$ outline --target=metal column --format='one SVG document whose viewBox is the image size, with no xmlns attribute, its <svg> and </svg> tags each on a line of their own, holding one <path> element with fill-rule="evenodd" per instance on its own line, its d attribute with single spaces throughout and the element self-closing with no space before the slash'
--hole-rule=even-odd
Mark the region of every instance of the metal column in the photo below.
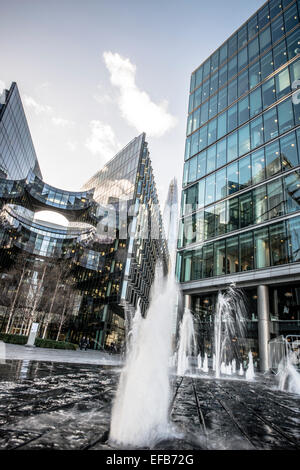
<svg viewBox="0 0 300 470">
<path fill-rule="evenodd" d="M 259 349 L 260 367 L 260 371 L 263 372 L 269 370 L 269 357 L 268 342 L 270 338 L 269 325 L 269 297 L 268 286 L 264 285 L 259 285 L 257 288 L 258 302 L 257 300 L 258 314 L 258 337 Z"/>
<path fill-rule="evenodd" d="M 191 309 L 192 305 L 192 296 L 187 294 L 185 295 L 184 296 L 184 307 L 190 309 Z"/>
</svg>

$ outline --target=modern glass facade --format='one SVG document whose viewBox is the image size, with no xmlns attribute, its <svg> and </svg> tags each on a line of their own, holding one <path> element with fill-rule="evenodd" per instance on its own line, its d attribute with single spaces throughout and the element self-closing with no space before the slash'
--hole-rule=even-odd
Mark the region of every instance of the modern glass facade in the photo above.
<svg viewBox="0 0 300 470">
<path fill-rule="evenodd" d="M 37 176 L 42 177 L 34 147 L 21 100 L 18 89 L 17 84 L 13 83 L 9 90 L 4 91 L 5 100 L 0 106 L 0 177 L 15 180 L 26 178 L 29 170 L 33 170 Z"/>
<path fill-rule="evenodd" d="M 186 295 L 192 295 L 194 306 L 201 303 L 199 295 L 205 295 L 212 278 L 215 291 L 233 282 L 247 289 L 263 284 L 269 284 L 281 267 L 282 282 L 291 282 L 289 265 L 293 265 L 293 282 L 300 281 L 300 267 L 294 276 L 300 246 L 297 233 L 300 220 L 299 194 L 300 146 L 300 104 L 297 82 L 300 78 L 300 1 L 269 0 L 253 16 L 201 65 L 192 74 L 191 78 L 186 140 L 177 265 L 177 274 Z M 270 314 L 275 305 L 270 296 Z M 298 312 L 298 326 L 300 331 L 300 318 Z"/>
</svg>

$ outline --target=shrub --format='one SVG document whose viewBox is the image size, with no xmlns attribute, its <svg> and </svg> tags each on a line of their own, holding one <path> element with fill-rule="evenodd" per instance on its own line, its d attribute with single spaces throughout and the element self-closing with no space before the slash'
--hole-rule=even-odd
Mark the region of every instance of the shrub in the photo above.
<svg viewBox="0 0 300 470">
<path fill-rule="evenodd" d="M 21 335 L 17 335 L 2 333 L 0 333 L 0 341 L 2 341 L 6 343 L 23 345 L 27 343 L 28 339 L 28 336 Z"/>
<path fill-rule="evenodd" d="M 48 339 L 36 338 L 35 343 L 35 347 L 45 348 L 62 349 L 75 350 L 77 349 L 77 345 L 72 343 L 60 341 L 57 341 Z"/>
</svg>

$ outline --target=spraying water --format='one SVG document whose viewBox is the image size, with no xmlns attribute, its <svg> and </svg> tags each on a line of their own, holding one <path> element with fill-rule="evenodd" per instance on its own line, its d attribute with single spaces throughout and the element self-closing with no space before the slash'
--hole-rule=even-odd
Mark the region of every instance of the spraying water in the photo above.
<svg viewBox="0 0 300 470">
<path fill-rule="evenodd" d="M 197 358 L 198 368 L 200 371 L 202 367 L 202 358 L 200 352 Z"/>
<path fill-rule="evenodd" d="M 203 372 L 207 373 L 208 371 L 208 357 L 206 352 L 205 354 L 203 364 L 202 371 L 203 369 Z"/>
<path fill-rule="evenodd" d="M 214 323 L 214 335 L 215 357 L 215 374 L 216 378 L 220 378 L 220 373 L 226 373 L 226 363 L 234 353 L 232 339 L 240 338 L 245 336 L 245 324 L 246 310 L 242 295 L 239 291 L 232 286 L 224 293 L 219 292 Z"/>
<path fill-rule="evenodd" d="M 183 317 L 180 328 L 179 345 L 178 349 L 178 353 L 177 374 L 182 376 L 188 371 L 189 367 L 189 359 L 190 357 L 196 349 L 196 345 L 193 316 L 191 312 L 188 308 L 185 308 Z"/>
<path fill-rule="evenodd" d="M 248 365 L 248 367 L 246 373 L 246 380 L 250 381 L 254 380 L 255 376 L 254 370 L 253 357 L 251 350 L 248 355 L 249 360 Z"/>
<path fill-rule="evenodd" d="M 279 386 L 279 390 L 283 391 L 287 391 L 291 393 L 300 394 L 300 374 L 294 365 L 298 362 L 296 354 L 292 352 L 289 352 L 286 357 L 282 359 L 279 365 L 278 372 Z"/>
</svg>

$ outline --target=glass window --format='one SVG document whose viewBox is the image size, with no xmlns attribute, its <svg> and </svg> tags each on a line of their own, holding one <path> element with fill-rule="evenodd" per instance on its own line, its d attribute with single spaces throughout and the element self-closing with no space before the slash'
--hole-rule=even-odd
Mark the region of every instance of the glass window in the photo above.
<svg viewBox="0 0 300 470">
<path fill-rule="evenodd" d="M 227 112 L 228 114 L 228 132 L 230 132 L 236 128 L 238 124 L 237 123 L 237 104 L 236 104 L 229 108 Z"/>
<path fill-rule="evenodd" d="M 257 224 L 265 221 L 268 220 L 268 212 L 267 201 L 266 186 L 264 185 L 253 190 L 253 212 L 254 224 Z"/>
<path fill-rule="evenodd" d="M 263 136 L 263 129 L 262 116 L 260 116 L 250 122 L 251 142 L 251 149 L 254 149 L 259 146 L 263 144 L 264 141 Z"/>
<path fill-rule="evenodd" d="M 286 63 L 287 59 L 286 44 L 285 39 L 278 44 L 278 45 L 274 47 L 273 51 L 274 61 L 274 66 L 275 70 L 285 63 Z"/>
<path fill-rule="evenodd" d="M 217 143 L 217 153 L 216 168 L 218 168 L 226 164 L 226 158 L 227 150 L 226 139 L 223 139 Z"/>
<path fill-rule="evenodd" d="M 226 241 L 226 270 L 227 274 L 231 274 L 239 272 L 239 255 L 238 250 L 239 252 L 238 241 L 238 236 L 233 237 L 229 238 Z"/>
<path fill-rule="evenodd" d="M 218 72 L 219 71 L 215 72 L 213 76 L 211 76 L 210 81 L 210 95 L 214 94 L 218 89 L 219 76 Z"/>
<path fill-rule="evenodd" d="M 183 266 L 182 274 L 183 272 L 182 279 L 181 277 L 182 282 L 187 282 L 191 280 L 191 267 L 192 257 L 191 253 L 184 253 Z"/>
<path fill-rule="evenodd" d="M 254 16 L 254 17 L 249 20 L 248 25 L 248 38 L 249 40 L 257 34 L 258 30 L 258 22 L 257 15 Z"/>
<path fill-rule="evenodd" d="M 255 255 L 255 268 L 262 268 L 270 266 L 270 256 L 269 237 L 268 230 L 266 227 L 265 229 L 255 230 L 254 233 L 254 237 L 255 243 L 254 241 Z"/>
<path fill-rule="evenodd" d="M 217 95 L 213 96 L 215 97 L 210 98 L 209 103 L 209 119 L 210 119 L 217 114 L 217 106 L 218 104 L 217 99 Z"/>
<path fill-rule="evenodd" d="M 205 206 L 215 202 L 215 174 L 212 174 L 206 178 L 206 182 L 205 201 Z"/>
<path fill-rule="evenodd" d="M 272 78 L 262 85 L 262 91 L 263 105 L 263 109 L 265 109 L 276 101 L 276 94 L 275 83 L 274 78 Z"/>
<path fill-rule="evenodd" d="M 263 56 L 260 61 L 261 65 L 261 80 L 263 80 L 269 75 L 273 72 L 273 60 L 272 51 L 270 51 L 270 52 Z"/>
<path fill-rule="evenodd" d="M 241 267 L 240 265 L 240 270 L 243 271 L 253 270 L 254 268 L 254 255 L 253 232 L 249 232 L 244 234 L 240 235 L 240 261 Z"/>
<path fill-rule="evenodd" d="M 218 139 L 222 138 L 227 132 L 227 113 L 225 112 L 219 116 L 218 119 L 218 127 L 217 125 L 218 130 L 217 135 Z"/>
<path fill-rule="evenodd" d="M 289 247 L 291 262 L 296 262 L 300 261 L 300 217 L 294 217 L 296 218 L 289 219 L 287 222 L 288 231 Z"/>
<path fill-rule="evenodd" d="M 190 113 L 190 111 L 191 113 L 194 107 L 194 94 L 191 94 L 189 98 L 188 112 Z"/>
<path fill-rule="evenodd" d="M 217 119 L 214 119 L 208 123 L 208 145 L 209 145 L 215 142 L 217 138 Z"/>
<path fill-rule="evenodd" d="M 240 125 L 244 124 L 248 119 L 249 121 L 249 96 L 246 96 L 246 97 L 238 102 L 238 107 L 239 125 Z"/>
<path fill-rule="evenodd" d="M 183 242 L 183 246 L 186 246 L 195 243 L 196 239 L 195 222 L 195 215 L 187 217 L 184 220 L 184 225 Z"/>
<path fill-rule="evenodd" d="M 292 128 L 294 124 L 294 120 L 292 102 L 289 98 L 287 100 L 283 102 L 278 105 L 278 111 L 279 129 L 279 133 L 281 134 L 287 131 Z"/>
<path fill-rule="evenodd" d="M 200 87 L 195 91 L 194 96 L 194 108 L 196 108 L 201 105 L 202 99 L 201 99 L 202 97 L 202 87 Z"/>
<path fill-rule="evenodd" d="M 237 132 L 235 132 L 227 137 L 227 150 L 228 148 L 227 161 L 229 162 L 234 159 L 238 156 L 238 136 Z"/>
<path fill-rule="evenodd" d="M 278 14 L 282 12 L 282 0 L 270 0 L 269 5 L 270 3 L 270 15 L 271 19 L 275 18 Z"/>
<path fill-rule="evenodd" d="M 220 52 L 220 58 L 219 63 L 220 61 L 220 67 L 227 59 L 227 53 L 228 43 L 226 42 L 222 47 L 221 45 Z"/>
<path fill-rule="evenodd" d="M 267 185 L 268 203 L 269 219 L 271 219 L 285 214 L 284 206 L 284 197 L 282 183 L 282 179 L 279 179 L 272 182 Z"/>
<path fill-rule="evenodd" d="M 242 96 L 248 89 L 249 84 L 248 81 L 248 70 L 243 71 L 238 77 L 238 92 L 239 96 Z"/>
<path fill-rule="evenodd" d="M 205 278 L 214 276 L 213 275 L 213 267 L 214 263 L 213 248 L 213 243 L 203 246 L 203 277 Z"/>
<path fill-rule="evenodd" d="M 271 23 L 272 41 L 274 43 L 275 43 L 283 36 L 285 32 L 284 29 L 283 17 L 281 14 L 275 21 Z"/>
<path fill-rule="evenodd" d="M 265 162 L 264 149 L 260 149 L 252 154 L 252 184 L 256 184 L 264 180 L 265 178 Z"/>
<path fill-rule="evenodd" d="M 276 75 L 276 90 L 277 100 L 281 98 L 290 92 L 290 82 L 289 71 L 288 67 Z"/>
<path fill-rule="evenodd" d="M 219 64 L 219 50 L 218 50 L 212 55 L 211 60 L 211 72 L 212 72 L 218 68 Z"/>
<path fill-rule="evenodd" d="M 299 29 L 296 29 L 293 33 L 288 36 L 286 40 L 287 44 L 288 60 L 290 60 L 297 55 L 300 51 L 300 44 L 299 33 Z"/>
<path fill-rule="evenodd" d="M 298 171 L 297 171 L 288 175 L 283 179 L 283 183 L 285 188 L 285 192 L 286 206 L 287 213 L 291 213 L 300 209 L 300 175 Z"/>
<path fill-rule="evenodd" d="M 200 242 L 204 241 L 204 211 L 197 212 L 199 213 L 194 214 L 195 220 L 195 226 L 196 238 L 196 242 Z"/>
<path fill-rule="evenodd" d="M 231 80 L 237 73 L 237 56 L 235 56 L 229 61 L 228 66 L 228 80 Z"/>
<path fill-rule="evenodd" d="M 290 75 L 291 79 L 290 80 L 292 84 L 295 80 L 299 80 L 300 78 L 300 59 L 298 59 L 289 66 L 290 71 Z"/>
<path fill-rule="evenodd" d="M 260 66 L 260 62 L 259 61 L 255 63 L 249 68 L 249 83 L 250 89 L 254 88 L 261 80 Z"/>
<path fill-rule="evenodd" d="M 250 151 L 250 136 L 249 125 L 246 125 L 241 128 L 240 128 L 238 132 L 239 138 L 239 156 L 240 156 L 249 151 Z"/>
<path fill-rule="evenodd" d="M 248 61 L 248 51 L 247 47 L 244 47 L 238 54 L 238 70 L 239 72 L 247 65 Z"/>
<path fill-rule="evenodd" d="M 228 41 L 228 57 L 231 57 L 237 50 L 237 32 L 235 35 L 231 37 Z"/>
<path fill-rule="evenodd" d="M 218 112 L 220 112 L 227 107 L 227 87 L 226 87 L 219 91 L 218 96 Z"/>
<path fill-rule="evenodd" d="M 227 212 L 228 216 L 227 231 L 228 232 L 236 230 L 239 228 L 239 206 L 238 197 L 234 197 L 234 198 L 228 200 L 227 203 Z"/>
<path fill-rule="evenodd" d="M 248 186 L 251 185 L 251 173 L 252 175 L 251 168 L 251 156 L 249 155 L 239 160 L 239 189 L 243 189 Z"/>
<path fill-rule="evenodd" d="M 247 24 L 245 24 L 238 32 L 238 49 L 239 49 L 244 46 L 247 42 L 248 41 L 247 28 Z"/>
<path fill-rule="evenodd" d="M 238 163 L 236 162 L 231 164 L 227 167 L 227 179 L 228 191 L 228 195 L 232 194 L 237 191 L 239 190 L 239 186 L 238 167 Z"/>
<path fill-rule="evenodd" d="M 275 142 L 270 144 L 265 147 L 266 169 L 266 174 L 267 178 L 280 172 L 281 170 L 281 164 L 280 153 L 279 142 L 278 140 Z"/>
<path fill-rule="evenodd" d="M 192 114 L 188 116 L 187 123 L 187 135 L 191 134 L 192 130 L 193 118 L 193 114 Z"/>
<path fill-rule="evenodd" d="M 253 224 L 253 209 L 252 196 L 252 192 L 250 191 L 239 197 L 240 213 L 240 228 L 246 227 L 252 224 Z"/>
<path fill-rule="evenodd" d="M 226 84 L 227 80 L 227 64 L 225 64 L 219 71 L 219 87 L 221 87 Z"/>
<path fill-rule="evenodd" d="M 216 145 L 214 145 L 208 149 L 207 152 L 207 173 L 209 173 L 214 170 L 215 170 L 216 166 Z"/>
<path fill-rule="evenodd" d="M 264 123 L 264 138 L 265 142 L 271 140 L 277 136 L 278 136 L 278 126 L 277 111 L 276 107 L 264 113 L 263 117 Z"/>
<path fill-rule="evenodd" d="M 194 131 L 199 128 L 200 114 L 200 107 L 198 110 L 193 113 L 193 126 L 192 130 Z"/>
<path fill-rule="evenodd" d="M 195 86 L 195 74 L 194 72 L 191 76 L 190 87 L 190 92 L 192 92 L 194 90 Z"/>
<path fill-rule="evenodd" d="M 188 178 L 189 166 L 189 162 L 187 162 L 184 164 L 183 181 L 183 186 L 185 186 L 188 182 Z"/>
<path fill-rule="evenodd" d="M 294 132 L 280 139 L 281 157 L 283 168 L 285 170 L 287 170 L 299 164 L 297 148 L 295 133 Z"/>
<path fill-rule="evenodd" d="M 222 275 L 226 273 L 225 262 L 225 240 L 221 240 L 223 241 L 218 241 L 214 243 L 214 276 L 218 276 Z"/>
<path fill-rule="evenodd" d="M 207 125 L 206 125 L 202 127 L 199 132 L 199 151 L 203 150 L 207 145 Z"/>
<path fill-rule="evenodd" d="M 280 223 L 270 226 L 270 241 L 271 263 L 273 266 L 280 265 L 288 263 L 288 255 L 286 229 L 285 222 L 280 222 Z"/>
<path fill-rule="evenodd" d="M 203 80 L 205 80 L 208 76 L 210 72 L 210 59 L 211 58 L 207 59 L 205 63 L 203 65 Z"/>
<path fill-rule="evenodd" d="M 215 206 L 215 210 L 216 228 L 216 236 L 221 235 L 226 233 L 226 224 L 227 226 L 226 217 L 226 204 L 225 202 L 221 202 Z M 223 188 L 226 189 L 226 186 Z"/>
<path fill-rule="evenodd" d="M 198 87 L 203 80 L 203 67 L 201 66 L 196 72 L 196 80 L 195 87 Z"/>
<path fill-rule="evenodd" d="M 249 62 L 251 62 L 259 56 L 259 44 L 258 37 L 255 38 L 255 39 L 250 42 L 248 46 Z"/>
<path fill-rule="evenodd" d="M 286 34 L 294 28 L 299 22 L 299 21 L 296 3 L 295 5 L 294 3 L 287 11 L 284 12 L 284 18 L 285 28 Z"/>
<path fill-rule="evenodd" d="M 197 177 L 197 156 L 190 160 L 189 173 L 189 183 L 195 181 Z"/>
<path fill-rule="evenodd" d="M 187 189 L 183 192 L 183 214 L 186 215 L 198 209 L 198 186 L 197 184 Z"/>
<path fill-rule="evenodd" d="M 227 195 L 226 174 L 226 168 L 225 168 L 216 172 L 216 200 L 219 200 L 225 198 Z"/>
<path fill-rule="evenodd" d="M 259 87 L 250 94 L 250 116 L 251 118 L 255 116 L 261 112 L 262 110 L 262 104 L 261 91 L 261 87 Z"/>
<path fill-rule="evenodd" d="M 197 201 L 197 205 L 196 210 L 201 209 L 203 206 L 204 208 L 205 196 L 205 179 L 203 179 L 199 181 L 197 187 L 198 185 L 198 192 Z"/>
<path fill-rule="evenodd" d="M 234 79 L 228 86 L 228 105 L 229 105 L 234 102 L 237 98 L 237 79 Z"/>
<path fill-rule="evenodd" d="M 259 36 L 259 42 L 260 52 L 261 54 L 267 50 L 271 45 L 271 34 L 270 27 L 267 27 Z"/>
<path fill-rule="evenodd" d="M 191 137 L 192 137 L 191 142 L 191 156 L 195 155 L 198 152 L 199 148 L 199 132 L 195 132 Z"/>
<path fill-rule="evenodd" d="M 212 206 L 207 208 L 204 211 L 204 238 L 205 240 L 211 238 L 215 236 L 215 208 L 216 207 Z"/>
<path fill-rule="evenodd" d="M 258 22 L 259 30 L 260 30 L 270 21 L 269 10 L 269 5 L 267 4 L 264 8 L 260 9 L 258 13 Z"/>
<path fill-rule="evenodd" d="M 206 174 L 206 151 L 205 151 L 198 154 L 197 161 L 197 179 L 201 178 L 202 177 Z"/>
<path fill-rule="evenodd" d="M 208 101 L 201 106 L 200 110 L 201 112 L 200 125 L 204 125 L 207 122 L 208 118 Z"/>
<path fill-rule="evenodd" d="M 192 269 L 191 280 L 197 280 L 202 278 L 203 260 L 202 252 L 203 252 L 202 248 L 200 249 L 198 249 L 193 252 L 192 261 Z"/>
</svg>

